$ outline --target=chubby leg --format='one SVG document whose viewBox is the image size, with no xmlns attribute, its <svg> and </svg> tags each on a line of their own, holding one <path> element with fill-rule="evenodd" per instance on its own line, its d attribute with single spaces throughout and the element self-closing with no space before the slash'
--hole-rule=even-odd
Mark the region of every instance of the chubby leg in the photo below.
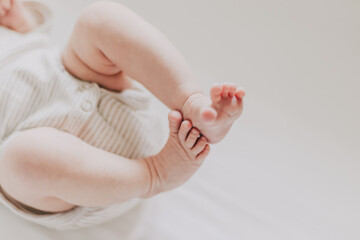
<svg viewBox="0 0 360 240">
<path fill-rule="evenodd" d="M 183 103 L 179 103 L 179 98 L 183 101 L 194 92 L 201 92 L 192 76 L 191 71 L 183 58 L 162 33 L 122 5 L 112 2 L 97 2 L 87 7 L 79 17 L 67 46 L 64 51 L 62 57 L 65 67 L 69 72 L 83 80 L 93 81 L 106 88 L 120 91 L 129 86 L 129 80 L 133 79 L 140 82 L 171 109 L 179 109 Z"/>
<path fill-rule="evenodd" d="M 170 190 L 179 186 L 186 182 L 202 164 L 210 149 L 204 137 L 199 137 L 200 133 L 197 129 L 193 128 L 190 122 L 182 120 L 182 115 L 178 112 L 170 112 L 169 117 L 170 135 L 164 148 L 156 155 L 138 159 L 128 159 L 92 146 L 72 135 L 52 128 L 44 127 L 26 130 L 18 135 L 8 144 L 0 161 L 0 185 L 7 198 L 16 204 L 47 212 L 60 212 L 69 210 L 78 205 L 98 207 L 124 202 L 134 198 L 147 198 L 162 192 Z"/>
<path fill-rule="evenodd" d="M 171 109 L 181 111 L 185 119 L 189 119 L 208 139 L 212 143 L 218 142 L 224 137 L 236 118 L 240 116 L 242 105 L 243 90 L 234 88 L 225 84 L 221 85 L 222 96 L 229 99 L 220 103 L 202 93 L 198 86 L 190 68 L 183 57 L 162 33 L 128 9 L 117 3 L 111 2 L 97 2 L 86 8 L 79 18 L 69 42 L 62 56 L 65 67 L 69 72 L 83 80 L 94 81 L 105 87 L 115 90 L 121 90 L 131 86 L 131 79 L 138 81 L 148 89 L 161 101 Z M 233 112 L 224 110 L 229 106 L 236 108 Z"/>
</svg>

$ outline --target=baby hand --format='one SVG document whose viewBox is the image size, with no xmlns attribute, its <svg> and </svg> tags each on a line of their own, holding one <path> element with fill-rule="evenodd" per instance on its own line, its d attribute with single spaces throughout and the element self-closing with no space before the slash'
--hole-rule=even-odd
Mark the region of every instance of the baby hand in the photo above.
<svg viewBox="0 0 360 240">
<path fill-rule="evenodd" d="M 187 120 L 183 121 L 181 113 L 176 111 L 169 112 L 169 118 L 170 136 L 165 146 L 159 154 L 153 157 L 147 158 L 146 159 L 152 178 L 150 190 L 145 197 L 150 197 L 161 192 L 168 191 L 181 185 L 187 181 L 196 171 L 200 167 L 210 150 L 207 139 L 203 136 L 201 136 L 199 130 L 193 128 L 191 122 Z"/>
<path fill-rule="evenodd" d="M 25 8 L 23 2 L 16 0 L 0 0 L 0 25 L 21 33 L 25 33 L 30 31 L 34 29 L 38 25 L 37 21 L 35 17 L 29 10 Z"/>
<path fill-rule="evenodd" d="M 13 1 L 14 0 L 0 0 L 0 18 L 5 16 L 6 14 L 7 16 L 8 10 L 9 12 L 12 7 Z"/>
</svg>

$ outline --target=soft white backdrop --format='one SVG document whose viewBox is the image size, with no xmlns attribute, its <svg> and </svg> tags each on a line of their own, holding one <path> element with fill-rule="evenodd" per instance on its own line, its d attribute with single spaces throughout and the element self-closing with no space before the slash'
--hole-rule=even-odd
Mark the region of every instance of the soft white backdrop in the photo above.
<svg viewBox="0 0 360 240">
<path fill-rule="evenodd" d="M 114 221 L 91 229 L 58 233 L 27 223 L 11 214 L 6 208 L 0 207 L 0 225 L 1 239 L 44 239 L 243 239 L 270 240 L 274 239 L 359 240 L 360 208 L 359 172 L 360 168 L 360 96 L 360 2 L 356 0 L 222 0 L 185 0 L 179 1 L 157 0 L 121 0 L 120 2 L 132 9 L 163 31 L 187 59 L 202 87 L 207 91 L 213 83 L 224 81 L 236 82 L 247 90 L 244 114 L 224 141 L 212 147 L 212 152 L 203 166 L 189 182 L 179 189 L 157 196 L 145 205 Z M 53 39 L 59 46 L 64 46 L 77 16 L 83 7 L 94 1 L 82 0 L 44 0 L 54 11 Z M 166 121 L 167 109 L 159 107 Z"/>
</svg>

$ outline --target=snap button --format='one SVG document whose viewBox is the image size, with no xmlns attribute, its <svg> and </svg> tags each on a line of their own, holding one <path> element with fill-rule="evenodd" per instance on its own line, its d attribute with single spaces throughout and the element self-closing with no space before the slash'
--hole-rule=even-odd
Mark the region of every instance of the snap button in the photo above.
<svg viewBox="0 0 360 240">
<path fill-rule="evenodd" d="M 86 112 L 90 112 L 92 108 L 92 106 L 91 102 L 87 100 L 88 101 L 83 102 L 81 105 L 81 109 Z"/>
</svg>

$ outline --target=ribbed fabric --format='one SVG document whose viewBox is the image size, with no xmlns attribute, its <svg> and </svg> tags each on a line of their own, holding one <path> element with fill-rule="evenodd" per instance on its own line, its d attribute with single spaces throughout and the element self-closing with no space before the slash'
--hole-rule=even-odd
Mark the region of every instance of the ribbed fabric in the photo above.
<svg viewBox="0 0 360 240">
<path fill-rule="evenodd" d="M 59 49 L 50 44 L 48 36 L 44 33 L 48 29 L 50 12 L 41 4 L 31 3 L 31 7 L 34 11 L 38 11 L 46 20 L 38 30 L 28 34 L 19 34 L 10 30 L 0 27 L 0 159 L 8 143 L 20 132 L 32 128 L 47 126 L 69 133 L 96 147 L 131 159 L 149 156 L 158 152 L 164 142 L 164 136 L 161 125 L 150 107 L 151 94 L 139 83 L 134 82 L 134 88 L 125 90 L 119 93 L 101 88 L 97 84 L 79 80 L 68 73 L 64 68 L 61 61 Z M 28 220 L 52 229 L 70 229 L 93 226 L 119 216 L 130 209 L 141 200 L 136 199 L 125 203 L 104 208 L 90 207 L 77 207 L 69 212 L 47 215 L 38 215 L 19 208 L 0 194 L 0 201 L 16 214 Z"/>
</svg>

